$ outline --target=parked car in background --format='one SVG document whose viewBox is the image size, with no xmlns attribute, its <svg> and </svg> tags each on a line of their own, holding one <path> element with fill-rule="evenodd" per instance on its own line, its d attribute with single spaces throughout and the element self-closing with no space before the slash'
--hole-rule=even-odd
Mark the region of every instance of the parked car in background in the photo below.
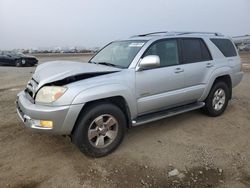
<svg viewBox="0 0 250 188">
<path fill-rule="evenodd" d="M 238 47 L 239 51 L 244 51 L 249 52 L 250 50 L 250 44 L 244 44 L 236 46 Z"/>
<path fill-rule="evenodd" d="M 0 65 L 5 65 L 21 67 L 22 66 L 33 66 L 37 65 L 38 61 L 35 57 L 32 56 L 28 56 L 23 54 L 19 52 L 7 51 L 0 51 Z"/>
<path fill-rule="evenodd" d="M 239 55 L 231 39 L 220 34 L 214 33 L 179 32 L 159 32 L 134 36 L 128 39 L 110 43 L 101 50 L 87 63 L 60 61 L 44 63 L 38 66 L 25 90 L 19 93 L 16 101 L 17 113 L 27 127 L 40 132 L 64 135 L 70 135 L 74 144 L 85 154 L 95 157 L 105 156 L 115 150 L 123 140 L 125 129 L 201 108 L 208 115 L 214 117 L 223 114 L 232 96 L 232 88 L 239 84 L 243 77 L 242 66 Z"/>
<path fill-rule="evenodd" d="M 248 52 L 250 51 L 250 44 L 246 44 L 244 50 Z"/>
</svg>

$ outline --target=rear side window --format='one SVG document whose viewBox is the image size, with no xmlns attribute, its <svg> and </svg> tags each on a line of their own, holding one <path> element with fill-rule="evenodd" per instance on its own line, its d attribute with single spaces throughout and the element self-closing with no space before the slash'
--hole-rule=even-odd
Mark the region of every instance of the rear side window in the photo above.
<svg viewBox="0 0 250 188">
<path fill-rule="evenodd" d="M 207 47 L 202 39 L 196 38 L 187 38 L 185 39 L 181 39 L 181 43 L 182 49 L 181 47 L 182 57 L 182 63 L 192 63 L 206 61 L 212 60 L 212 59 L 211 55 Z"/>
<path fill-rule="evenodd" d="M 210 39 L 217 47 L 223 54 L 226 57 L 230 57 L 237 56 L 237 53 L 235 48 L 232 42 L 228 39 Z"/>
</svg>

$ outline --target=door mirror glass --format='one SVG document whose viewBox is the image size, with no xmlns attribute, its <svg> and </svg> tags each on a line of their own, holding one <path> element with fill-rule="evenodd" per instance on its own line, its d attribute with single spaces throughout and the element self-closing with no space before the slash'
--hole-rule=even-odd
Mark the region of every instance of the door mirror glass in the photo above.
<svg viewBox="0 0 250 188">
<path fill-rule="evenodd" d="M 139 70 L 143 70 L 148 69 L 155 68 L 160 66 L 160 60 L 159 56 L 155 55 L 151 55 L 144 57 L 141 61 L 139 65 Z"/>
</svg>

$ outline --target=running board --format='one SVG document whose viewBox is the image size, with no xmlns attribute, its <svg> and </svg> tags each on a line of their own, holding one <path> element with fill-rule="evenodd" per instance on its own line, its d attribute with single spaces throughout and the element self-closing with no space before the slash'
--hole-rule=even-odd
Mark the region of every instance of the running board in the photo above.
<svg viewBox="0 0 250 188">
<path fill-rule="evenodd" d="M 203 107 L 206 104 L 203 102 L 197 102 L 199 103 L 195 103 L 179 107 L 166 110 L 149 114 L 141 116 L 136 119 L 132 121 L 132 126 L 136 126 L 148 123 L 162 119 L 173 116 L 183 113 L 198 109 Z"/>
</svg>

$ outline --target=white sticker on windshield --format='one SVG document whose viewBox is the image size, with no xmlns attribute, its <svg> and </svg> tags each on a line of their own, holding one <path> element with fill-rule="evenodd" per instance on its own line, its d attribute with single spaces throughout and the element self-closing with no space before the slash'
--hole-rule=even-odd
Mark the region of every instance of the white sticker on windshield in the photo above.
<svg viewBox="0 0 250 188">
<path fill-rule="evenodd" d="M 141 47 L 145 44 L 143 43 L 132 43 L 128 46 L 131 47 Z"/>
</svg>

